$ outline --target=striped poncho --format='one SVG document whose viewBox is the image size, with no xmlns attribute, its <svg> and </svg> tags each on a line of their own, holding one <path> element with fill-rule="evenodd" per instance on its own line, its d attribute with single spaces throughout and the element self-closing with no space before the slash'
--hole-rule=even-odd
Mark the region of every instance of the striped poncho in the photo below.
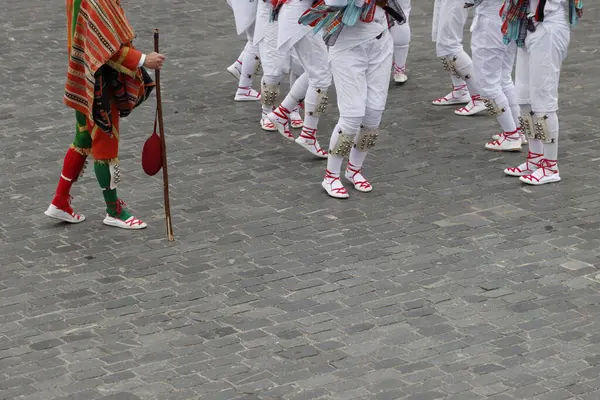
<svg viewBox="0 0 600 400">
<path fill-rule="evenodd" d="M 504 42 L 507 44 L 514 40 L 518 47 L 523 47 L 528 31 L 534 31 L 533 21 L 529 19 L 530 7 L 530 0 L 505 0 L 505 1 L 500 11 L 500 15 L 503 19 L 502 32 L 504 36 Z M 578 19 L 577 10 L 583 8 L 583 0 L 569 0 L 569 21 L 571 25 L 576 25 Z M 540 0 L 535 11 L 535 21 L 544 22 L 544 11 L 547 0 Z"/>
<path fill-rule="evenodd" d="M 304 13 L 299 20 L 299 23 L 305 25 L 313 27 L 315 33 L 324 30 L 324 41 L 329 46 L 333 46 L 345 26 L 353 26 L 359 21 L 369 23 L 374 20 L 375 12 L 377 6 L 383 4 L 382 8 L 386 11 L 389 29 L 395 23 L 402 24 L 406 22 L 406 17 L 396 0 L 389 0 L 385 1 L 377 0 L 349 0 L 349 4 L 342 6 L 330 6 L 326 4 L 325 0 L 320 0 Z"/>
<path fill-rule="evenodd" d="M 145 84 L 150 85 L 149 76 L 140 69 L 133 71 L 122 68 L 110 59 L 123 48 L 131 48 L 135 35 L 124 14 L 118 0 L 67 0 L 67 20 L 69 32 L 69 57 L 67 79 L 64 98 L 65 104 L 86 116 L 90 126 L 96 124 L 104 131 L 110 133 L 112 129 L 110 103 L 115 101 L 121 117 L 125 116 L 150 94 L 145 89 Z"/>
</svg>

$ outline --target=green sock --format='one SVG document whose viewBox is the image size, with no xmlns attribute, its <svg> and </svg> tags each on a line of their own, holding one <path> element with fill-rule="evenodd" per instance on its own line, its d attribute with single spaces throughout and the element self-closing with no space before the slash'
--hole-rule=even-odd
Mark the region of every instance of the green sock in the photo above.
<svg viewBox="0 0 600 400">
<path fill-rule="evenodd" d="M 97 179 L 103 191 L 103 196 L 107 206 L 106 210 L 109 215 L 120 220 L 125 221 L 131 217 L 131 215 L 126 209 L 121 206 L 116 189 L 110 189 L 111 178 L 110 173 L 110 168 L 108 162 L 94 162 L 94 168 Z"/>
<path fill-rule="evenodd" d="M 111 216 L 119 219 L 125 221 L 131 217 L 131 214 L 124 208 L 119 204 L 119 200 L 117 194 L 117 190 L 104 189 L 103 194 L 107 207 L 107 213 Z"/>
</svg>

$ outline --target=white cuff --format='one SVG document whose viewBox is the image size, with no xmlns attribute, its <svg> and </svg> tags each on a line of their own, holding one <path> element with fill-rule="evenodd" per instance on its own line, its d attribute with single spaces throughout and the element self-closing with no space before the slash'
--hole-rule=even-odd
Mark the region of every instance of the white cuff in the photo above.
<svg viewBox="0 0 600 400">
<path fill-rule="evenodd" d="M 138 68 L 142 67 L 145 64 L 146 56 L 145 54 L 142 54 L 141 58 L 138 64 Z"/>
</svg>

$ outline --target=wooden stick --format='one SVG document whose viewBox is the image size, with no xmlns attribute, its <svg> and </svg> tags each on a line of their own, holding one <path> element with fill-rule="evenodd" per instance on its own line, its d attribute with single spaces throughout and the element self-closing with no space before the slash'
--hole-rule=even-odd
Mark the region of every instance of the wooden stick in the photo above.
<svg viewBox="0 0 600 400">
<path fill-rule="evenodd" d="M 161 143 L 163 179 L 164 202 L 166 223 L 168 239 L 170 241 L 174 241 L 173 227 L 172 227 L 170 206 L 167 161 L 167 154 L 166 141 L 163 122 L 161 93 L 160 80 L 160 71 L 158 68 L 155 72 L 155 79 L 156 87 L 155 85 L 157 104 L 157 113 Z M 154 35 L 154 51 L 159 54 L 159 30 L 155 28 Z"/>
</svg>

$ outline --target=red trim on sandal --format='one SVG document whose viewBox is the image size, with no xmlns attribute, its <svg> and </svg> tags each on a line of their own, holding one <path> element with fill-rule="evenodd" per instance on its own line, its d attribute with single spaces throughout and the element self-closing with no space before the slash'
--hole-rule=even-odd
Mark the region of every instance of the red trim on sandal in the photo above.
<svg viewBox="0 0 600 400">
<path fill-rule="evenodd" d="M 339 176 L 334 176 L 332 172 L 327 169 L 326 170 L 325 179 L 331 179 L 331 183 L 330 181 L 329 183 L 331 187 L 331 191 L 341 195 L 347 195 L 348 193 L 346 189 L 343 186 L 339 188 L 333 188 L 333 182 L 338 181 L 342 184 Z"/>
<path fill-rule="evenodd" d="M 543 174 L 539 179 L 531 174 L 524 176 L 523 179 L 528 179 L 526 180 L 540 182 L 543 177 L 550 176 L 559 172 L 554 168 L 557 164 L 557 160 L 541 159 L 538 164 L 538 170 L 542 170 Z M 549 173 L 546 172 L 549 171 Z"/>
<path fill-rule="evenodd" d="M 316 135 L 317 129 L 308 128 L 304 126 L 299 137 L 312 141 L 311 145 L 314 146 L 315 149 L 318 154 L 327 155 L 327 152 L 322 149 L 317 147 L 317 142 Z"/>
<path fill-rule="evenodd" d="M 455 97 L 454 92 L 462 90 L 468 87 L 467 86 L 466 84 L 463 85 L 461 85 L 457 86 L 453 85 L 453 89 L 451 93 L 450 92 L 451 96 L 450 98 L 443 97 L 435 100 L 433 101 L 437 102 L 447 101 L 451 99 L 455 99 L 458 97 Z"/>
<path fill-rule="evenodd" d="M 361 174 L 362 168 L 357 169 L 354 165 L 349 162 L 348 162 L 347 166 L 347 170 L 348 170 L 353 173 L 352 178 L 353 184 L 359 186 L 363 189 L 367 189 L 371 187 L 371 185 L 367 180 L 361 181 L 357 181 L 353 178 L 358 174 Z"/>
</svg>

